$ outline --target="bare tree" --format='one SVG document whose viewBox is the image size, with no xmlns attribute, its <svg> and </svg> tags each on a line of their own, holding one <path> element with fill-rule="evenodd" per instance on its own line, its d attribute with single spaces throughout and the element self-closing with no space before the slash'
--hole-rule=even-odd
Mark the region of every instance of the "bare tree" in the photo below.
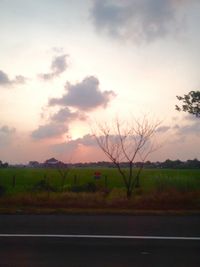
<svg viewBox="0 0 200 267">
<path fill-rule="evenodd" d="M 127 198 L 131 197 L 135 187 L 139 186 L 139 181 L 140 175 L 144 165 L 144 163 L 148 156 L 158 148 L 158 147 L 153 140 L 154 135 L 155 137 L 156 130 L 160 124 L 160 122 L 153 123 L 148 120 L 146 116 L 141 120 L 135 120 L 131 123 L 122 123 L 117 119 L 115 120 L 113 125 L 111 126 L 105 123 L 103 124 L 97 124 L 96 128 L 93 132 L 98 145 L 105 154 L 114 164 L 118 170 L 123 180 L 126 190 Z M 141 162 L 140 167 L 133 171 L 135 161 L 138 160 Z M 122 167 L 124 162 L 128 162 L 128 170 Z"/>
</svg>

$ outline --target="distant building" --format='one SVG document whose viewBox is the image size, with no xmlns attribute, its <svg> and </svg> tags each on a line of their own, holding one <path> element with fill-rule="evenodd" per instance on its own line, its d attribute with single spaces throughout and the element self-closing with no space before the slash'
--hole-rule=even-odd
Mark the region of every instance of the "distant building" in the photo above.
<svg viewBox="0 0 200 267">
<path fill-rule="evenodd" d="M 37 161 L 29 161 L 29 162 L 28 166 L 31 167 L 35 168 L 40 167 L 40 163 Z"/>
<path fill-rule="evenodd" d="M 66 164 L 54 158 L 49 158 L 51 159 L 46 160 L 43 165 L 45 166 L 43 167 L 50 167 L 50 168 L 67 166 Z"/>
</svg>

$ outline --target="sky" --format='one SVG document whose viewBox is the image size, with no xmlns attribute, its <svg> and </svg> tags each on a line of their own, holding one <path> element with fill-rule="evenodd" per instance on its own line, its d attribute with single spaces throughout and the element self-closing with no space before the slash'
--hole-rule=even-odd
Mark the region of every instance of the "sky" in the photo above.
<svg viewBox="0 0 200 267">
<path fill-rule="evenodd" d="M 183 160 L 200 158 L 200 121 L 193 116 L 175 110 L 175 105 L 179 104 L 176 96 L 186 94 L 192 90 L 199 90 L 200 84 L 200 71 L 199 67 L 200 53 L 200 0 L 194 0 L 55 0 L 0 0 L 0 108 L 0 160 L 12 163 L 27 163 L 32 160 L 43 162 L 47 159 L 53 157 L 66 162 L 84 162 L 108 160 L 98 147 L 92 135 L 92 129 L 95 122 L 108 123 L 117 117 L 124 121 L 130 121 L 145 114 L 161 122 L 156 134 L 162 147 L 149 156 L 149 160 L 156 161 L 162 161 L 170 158 Z"/>
</svg>

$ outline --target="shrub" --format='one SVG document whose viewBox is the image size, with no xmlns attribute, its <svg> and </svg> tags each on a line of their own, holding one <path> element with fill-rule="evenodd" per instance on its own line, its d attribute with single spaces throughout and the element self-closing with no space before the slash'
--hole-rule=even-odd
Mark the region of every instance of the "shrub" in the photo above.
<svg viewBox="0 0 200 267">
<path fill-rule="evenodd" d="M 97 191 L 97 187 L 95 183 L 91 182 L 90 181 L 87 185 L 86 183 L 86 191 L 89 192 L 96 192 Z"/>
<path fill-rule="evenodd" d="M 71 192 L 79 193 L 80 192 L 95 192 L 97 191 L 97 187 L 95 183 L 91 182 L 86 183 L 88 184 L 76 185 L 71 186 Z"/>
<path fill-rule="evenodd" d="M 55 192 L 57 191 L 55 187 L 51 186 L 46 180 L 40 180 L 40 181 L 36 183 L 33 187 L 33 191 L 48 191 Z"/>
<path fill-rule="evenodd" d="M 84 185 L 74 185 L 72 186 L 71 187 L 71 192 L 78 193 L 86 191 L 85 190 Z"/>
</svg>

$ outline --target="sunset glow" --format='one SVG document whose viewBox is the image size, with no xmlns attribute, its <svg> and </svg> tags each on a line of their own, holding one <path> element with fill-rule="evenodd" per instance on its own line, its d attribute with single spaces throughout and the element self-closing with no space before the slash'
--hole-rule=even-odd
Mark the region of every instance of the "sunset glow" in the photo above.
<svg viewBox="0 0 200 267">
<path fill-rule="evenodd" d="M 200 123 L 198 118 L 176 111 L 175 106 L 177 102 L 176 95 L 182 95 L 191 90 L 199 90 L 200 82 L 199 64 L 200 52 L 200 36 L 199 32 L 200 18 L 200 2 L 196 0 L 175 1 L 139 0 L 114 1 L 110 0 L 60 0 L 56 1 L 48 0 L 37 0 L 33 1 L 21 0 L 2 0 L 0 4 L 1 39 L 0 48 L 0 101 L 1 105 L 0 114 L 0 160 L 12 163 L 26 163 L 32 160 L 44 161 L 48 158 L 53 157 L 64 161 L 79 162 L 107 160 L 94 141 L 91 130 L 95 121 L 110 121 L 118 115 L 123 120 L 130 120 L 131 116 L 137 118 L 145 114 L 163 122 L 158 131 L 159 141 L 163 144 L 162 148 L 152 154 L 150 160 L 159 161 L 169 158 L 184 160 L 196 158 L 200 159 Z"/>
</svg>

